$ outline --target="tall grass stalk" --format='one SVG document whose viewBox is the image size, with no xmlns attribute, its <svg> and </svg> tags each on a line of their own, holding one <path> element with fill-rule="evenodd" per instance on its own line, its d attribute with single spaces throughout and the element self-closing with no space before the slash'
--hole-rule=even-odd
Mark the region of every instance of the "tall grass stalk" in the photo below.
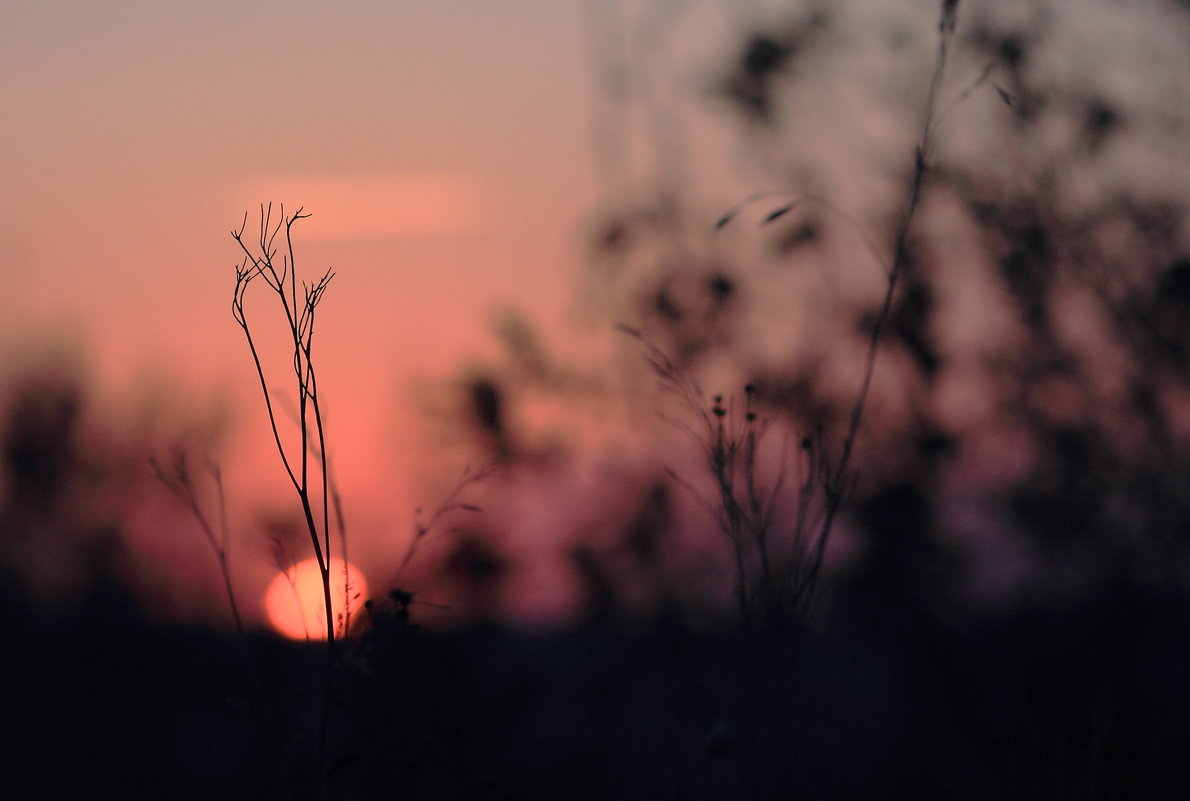
<svg viewBox="0 0 1190 801">
<path fill-rule="evenodd" d="M 167 472 L 154 457 L 149 462 L 162 484 L 187 507 L 194 518 L 217 559 L 237 634 L 242 638 L 246 634 L 236 598 L 230 573 L 230 528 L 226 511 L 226 502 L 221 472 L 217 464 L 208 461 L 207 466 L 216 487 L 219 511 L 217 532 L 200 504 L 185 454 L 179 452 L 174 460 L 171 471 Z"/>
<path fill-rule="evenodd" d="M 327 792 L 326 758 L 331 691 L 333 680 L 336 629 L 332 602 L 331 569 L 331 484 L 328 465 L 324 421 L 313 357 L 316 310 L 334 274 L 329 268 L 315 283 L 302 282 L 299 295 L 292 232 L 295 223 L 308 217 L 300 209 L 287 216 L 283 205 L 275 222 L 271 203 L 260 207 L 257 242 L 251 248 L 244 239 L 248 216 L 246 212 L 241 227 L 230 233 L 244 255 L 238 266 L 231 310 L 247 341 L 261 388 L 274 441 L 286 474 L 298 499 L 320 573 L 327 645 L 323 695 L 317 735 L 317 756 L 322 796 Z M 245 306 L 248 290 L 257 280 L 264 282 L 281 306 L 292 351 L 292 377 L 297 399 L 298 443 L 287 450 L 280 433 L 277 410 Z M 278 247 L 277 239 L 284 230 L 283 247 Z"/>
<path fill-rule="evenodd" d="M 298 498 L 320 572 L 322 586 L 327 640 L 333 650 L 336 628 L 332 609 L 330 563 L 331 548 L 329 486 L 325 432 L 312 349 L 315 326 L 315 312 L 334 273 L 328 269 L 318 281 L 309 284 L 302 282 L 299 296 L 292 233 L 293 225 L 309 216 L 300 209 L 287 217 L 282 205 L 279 219 L 274 223 L 272 203 L 260 208 L 258 240 L 254 250 L 244 240 L 248 214 L 239 229 L 230 233 L 244 254 L 241 264 L 236 267 L 236 279 L 232 305 L 233 316 L 245 335 L 260 384 L 274 440 L 287 476 Z M 277 412 L 260 353 L 248 319 L 245 304 L 248 289 L 257 279 L 262 280 L 277 298 L 283 312 L 292 346 L 292 370 L 296 389 L 298 426 L 300 442 L 293 457 L 283 442 L 278 425 Z M 284 248 L 280 250 L 279 268 L 277 238 L 284 230 Z"/>
<path fill-rule="evenodd" d="M 341 493 L 335 477 L 334 467 L 329 454 L 324 454 L 318 441 L 314 438 L 310 438 L 307 444 L 311 455 L 317 462 L 325 464 L 325 475 L 339 543 L 339 555 L 343 564 L 344 593 L 343 598 L 344 603 L 341 624 L 338 629 L 344 637 L 350 631 L 351 619 L 351 586 L 348 573 L 349 560 L 347 528 Z M 295 425 L 300 425 L 300 412 L 289 403 L 285 403 L 284 407 L 287 414 Z M 287 573 L 287 567 L 278 566 L 283 573 Z"/>
<path fill-rule="evenodd" d="M 772 538 L 776 530 L 775 509 L 779 495 L 787 489 L 788 458 L 784 454 L 772 486 L 765 488 L 757 477 L 759 445 L 765 433 L 765 424 L 757 420 L 752 386 L 746 387 L 742 414 L 718 395 L 709 404 L 699 385 L 638 330 L 621 324 L 616 328 L 643 343 L 649 363 L 665 390 L 679 397 L 697 423 L 674 422 L 699 442 L 717 491 L 714 503 L 704 500 L 690 484 L 670 469 L 671 478 L 688 489 L 716 519 L 732 545 L 735 568 L 735 597 L 745 625 L 782 625 L 810 618 L 820 593 L 821 576 L 826 550 L 838 515 L 854 481 L 852 462 L 869 395 L 881 343 L 908 260 L 907 240 L 920 202 L 937 128 L 942 118 L 988 78 L 989 67 L 938 116 L 936 109 L 957 21 L 958 0 L 943 0 L 938 24 L 939 44 L 927 95 L 922 129 L 914 148 L 907 199 L 892 240 L 891 255 L 887 260 L 854 219 L 822 198 L 781 193 L 754 194 L 717 219 L 713 229 L 719 230 L 730 224 L 745 206 L 762 199 L 783 195 L 790 200 L 764 218 L 763 225 L 782 217 L 803 200 L 814 201 L 860 229 L 865 243 L 884 266 L 885 289 L 867 341 L 861 382 L 850 410 L 837 458 L 830 458 L 818 435 L 801 439 L 797 505 L 793 520 L 781 525 L 787 540 L 780 555 Z"/>
<path fill-rule="evenodd" d="M 497 463 L 482 463 L 479 467 L 466 466 L 460 479 L 453 489 L 439 504 L 428 517 L 423 519 L 421 508 L 415 509 L 411 535 L 404 554 L 393 576 L 393 581 L 398 582 L 423 543 L 436 530 L 447 515 L 457 511 L 480 513 L 481 508 L 462 499 L 469 488 L 484 481 L 494 474 L 497 468 Z M 445 529 L 448 534 L 459 533 L 457 528 Z"/>
<path fill-rule="evenodd" d="M 826 506 L 823 520 L 805 580 L 811 606 L 817 595 L 817 588 L 828 541 L 848 488 L 852 482 L 849 474 L 854 448 L 860 429 L 884 329 L 889 319 L 899 283 L 908 260 L 907 244 L 912 222 L 919 206 L 936 132 L 936 109 L 957 21 L 958 0 L 942 0 L 938 29 L 938 50 L 927 96 L 921 133 L 915 146 L 907 201 L 893 240 L 891 261 L 888 268 L 886 286 L 880 310 L 873 322 L 868 342 L 860 388 L 851 409 L 839 459 L 824 484 Z M 986 71 L 975 84 L 981 83 L 986 76 Z"/>
<path fill-rule="evenodd" d="M 155 458 L 148 460 L 158 478 L 188 509 L 194 518 L 216 557 L 249 678 L 258 695 L 263 688 L 260 670 L 249 643 L 236 596 L 230 570 L 230 530 L 222 472 L 218 464 L 208 459 L 205 464 L 216 489 L 218 512 L 218 532 L 209 518 L 200 501 L 185 453 L 180 451 L 174 458 L 171 471 L 167 472 Z"/>
</svg>

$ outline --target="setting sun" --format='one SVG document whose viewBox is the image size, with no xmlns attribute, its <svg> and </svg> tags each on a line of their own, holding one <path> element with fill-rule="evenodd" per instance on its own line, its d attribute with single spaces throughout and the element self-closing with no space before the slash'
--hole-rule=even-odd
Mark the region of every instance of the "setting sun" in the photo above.
<svg viewBox="0 0 1190 801">
<path fill-rule="evenodd" d="M 263 600 L 269 623 L 280 633 L 292 639 L 326 639 L 323 591 L 318 564 L 315 559 L 308 559 L 277 575 L 269 585 Z M 336 633 L 343 632 L 351 617 L 355 615 L 367 597 L 367 584 L 357 567 L 351 566 L 344 570 L 344 562 L 336 557 L 330 560 L 332 588 L 332 608 L 336 622 Z M 345 606 L 349 613 L 344 615 Z"/>
</svg>

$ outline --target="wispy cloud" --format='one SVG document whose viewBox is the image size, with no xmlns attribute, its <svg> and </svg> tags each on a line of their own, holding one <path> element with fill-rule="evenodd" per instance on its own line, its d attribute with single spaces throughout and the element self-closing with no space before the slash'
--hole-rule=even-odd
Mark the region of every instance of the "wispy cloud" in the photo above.
<svg viewBox="0 0 1190 801">
<path fill-rule="evenodd" d="M 234 188 L 236 205 L 252 210 L 262 202 L 285 203 L 288 211 L 302 206 L 314 215 L 303 227 L 303 237 L 314 240 L 348 240 L 463 235 L 477 230 L 485 216 L 485 188 L 476 176 L 455 172 L 370 172 L 345 174 L 325 173 L 291 174 L 252 177 Z"/>
</svg>

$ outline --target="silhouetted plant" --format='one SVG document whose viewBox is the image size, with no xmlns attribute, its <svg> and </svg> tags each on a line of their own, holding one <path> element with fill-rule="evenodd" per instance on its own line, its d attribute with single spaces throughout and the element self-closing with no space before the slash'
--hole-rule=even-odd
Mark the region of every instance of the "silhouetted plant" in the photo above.
<svg viewBox="0 0 1190 801">
<path fill-rule="evenodd" d="M 697 382 L 634 328 L 619 325 L 619 329 L 644 343 L 649 363 L 667 390 L 680 397 L 700 423 L 695 436 L 705 449 L 710 470 L 719 491 L 714 513 L 734 549 L 737 604 L 746 622 L 761 619 L 775 622 L 785 615 L 803 619 L 813 607 L 826 550 L 835 520 L 853 481 L 851 464 L 885 328 L 893 317 L 896 294 L 907 269 L 910 228 L 920 201 L 938 124 L 936 106 L 955 29 L 957 2 L 942 3 L 937 57 L 927 97 L 921 134 L 914 151 L 906 204 L 892 241 L 884 297 L 870 324 L 861 382 L 849 413 L 838 454 L 830 460 L 811 438 L 803 439 L 810 471 L 800 488 L 795 524 L 788 531 L 793 554 L 782 576 L 773 576 L 771 533 L 773 529 L 774 502 L 784 489 L 784 467 L 769 491 L 757 484 L 757 445 L 763 432 L 753 407 L 753 384 L 745 388 L 742 413 L 716 395 L 709 410 Z M 770 73 L 783 67 L 790 47 L 762 37 L 750 42 L 743 69 L 750 86 L 766 84 Z M 809 533 L 810 488 L 822 493 L 821 515 Z M 744 205 L 766 196 L 756 195 L 726 213 L 713 226 L 720 231 L 735 219 Z M 759 106 L 759 88 L 749 94 L 748 111 L 768 120 L 767 102 Z M 797 198 L 767 213 L 762 226 L 783 218 L 797 204 Z M 713 288 L 731 285 L 718 278 Z"/>
<path fill-rule="evenodd" d="M 230 546 L 230 527 L 227 516 L 222 474 L 218 465 L 208 460 L 205 466 L 216 488 L 218 511 L 217 524 L 212 524 L 199 501 L 186 455 L 180 451 L 173 460 L 172 468 L 168 473 L 155 458 L 150 458 L 150 464 L 160 482 L 185 505 L 198 524 L 203 535 L 217 559 L 237 633 L 243 638 L 244 628 L 234 590 L 230 572 L 229 552 Z"/>
<path fill-rule="evenodd" d="M 334 517 L 334 528 L 338 532 L 339 548 L 339 557 L 343 565 L 343 606 L 337 622 L 338 629 L 345 637 L 351 630 L 353 600 L 357 600 L 359 595 L 352 597 L 353 584 L 350 579 L 349 563 L 348 534 L 341 493 L 336 479 L 333 465 L 329 455 L 323 453 L 322 445 L 317 438 L 311 437 L 307 444 L 311 456 L 318 462 L 325 465 L 326 482 Z M 285 410 L 295 425 L 300 424 L 300 413 L 286 403 Z M 294 564 L 291 560 L 283 567 L 276 558 L 280 570 L 287 574 Z M 280 554 L 274 553 L 275 558 Z"/>
<path fill-rule="evenodd" d="M 5 426 L 2 445 L 6 471 L 14 496 L 22 502 L 36 508 L 47 509 L 57 503 L 79 461 L 78 433 L 82 400 L 80 388 L 64 382 L 35 381 L 17 390 Z"/>
<path fill-rule="evenodd" d="M 298 610 L 303 629 L 305 640 L 310 641 L 310 633 L 307 626 L 307 619 L 301 595 L 297 587 L 295 572 L 297 560 L 289 553 L 283 531 L 275 531 L 269 538 L 273 565 L 284 578 L 290 590 L 290 595 L 294 602 L 294 608 Z"/>
<path fill-rule="evenodd" d="M 456 512 L 480 513 L 482 509 L 478 506 L 463 499 L 467 490 L 492 476 L 496 468 L 494 462 L 474 467 L 468 464 L 464 469 L 463 474 L 454 488 L 427 517 L 423 517 L 421 507 L 414 509 L 414 518 L 410 540 L 393 576 L 394 583 L 401 581 L 404 573 L 416 554 L 428 538 L 438 530 L 446 517 Z M 458 533 L 460 529 L 456 526 L 444 530 L 449 534 Z"/>
<path fill-rule="evenodd" d="M 647 359 L 663 390 L 680 400 L 683 416 L 667 418 L 699 447 L 715 487 L 714 498 L 706 498 L 689 480 L 671 466 L 664 468 L 670 479 L 687 490 L 719 527 L 731 545 L 735 572 L 734 589 L 737 607 L 745 626 L 779 625 L 785 612 L 807 605 L 812 592 L 806 567 L 816 550 L 809 540 L 817 494 L 821 491 L 824 466 L 809 437 L 805 439 L 801 448 L 807 458 L 797 455 L 791 467 L 787 448 L 769 484 L 765 479 L 760 451 L 770 421 L 759 418 L 752 384 L 745 386 L 740 410 L 734 398 L 706 398 L 698 382 L 637 330 L 621 324 L 616 329 L 642 343 Z M 795 470 L 796 509 L 793 521 L 778 520 L 778 502 L 783 501 L 790 470 Z"/>
<path fill-rule="evenodd" d="M 318 281 L 305 283 L 299 296 L 292 235 L 293 226 L 305 217 L 301 208 L 287 217 L 282 205 L 278 221 L 273 221 L 271 204 L 261 206 L 257 239 L 252 246 L 243 239 L 247 224 L 247 212 L 241 227 L 230 234 L 245 255 L 236 269 L 236 280 L 232 302 L 232 315 L 246 338 L 263 395 L 272 434 L 286 474 L 296 494 L 320 573 L 327 643 L 325 686 L 318 723 L 317 764 L 320 787 L 325 791 L 334 765 L 328 765 L 328 732 L 334 664 L 336 623 L 332 600 L 331 553 L 331 492 L 324 423 L 313 356 L 316 310 L 334 274 L 329 268 Z M 292 385 L 296 391 L 298 435 L 297 445 L 287 448 L 280 432 L 276 406 L 266 378 L 266 370 L 244 305 L 249 287 L 262 280 L 280 304 L 291 354 Z M 279 248 L 276 240 L 284 229 L 283 248 Z"/>
<path fill-rule="evenodd" d="M 179 450 L 168 473 L 155 458 L 150 458 L 150 463 L 159 481 L 166 486 L 175 497 L 185 505 L 196 522 L 217 560 L 248 675 L 258 692 L 262 686 L 259 667 L 248 642 L 230 571 L 230 540 L 231 528 L 228 520 L 222 472 L 218 464 L 208 459 L 204 465 L 215 487 L 218 512 L 217 523 L 213 524 L 203 508 L 184 452 Z"/>
<path fill-rule="evenodd" d="M 251 247 L 244 239 L 247 222 L 247 212 L 241 228 L 231 234 L 245 256 L 236 270 L 236 281 L 232 304 L 233 316 L 245 335 L 260 384 L 274 440 L 287 476 L 297 495 L 322 579 L 327 640 L 333 646 L 336 630 L 332 604 L 330 566 L 331 547 L 329 486 L 324 425 L 313 358 L 313 343 L 316 309 L 334 273 L 328 269 L 318 281 L 308 284 L 302 281 L 302 292 L 299 297 L 292 234 L 294 223 L 308 217 L 301 209 L 287 217 L 282 205 L 279 218 L 274 224 L 271 204 L 261 206 L 258 239 Z M 296 390 L 299 443 L 294 453 L 283 443 L 272 393 L 269 388 L 264 365 L 249 323 L 245 307 L 246 292 L 256 279 L 264 281 L 280 303 L 292 348 L 292 376 Z M 284 229 L 284 250 L 279 250 L 276 239 Z M 281 263 L 275 262 L 280 251 Z"/>
</svg>

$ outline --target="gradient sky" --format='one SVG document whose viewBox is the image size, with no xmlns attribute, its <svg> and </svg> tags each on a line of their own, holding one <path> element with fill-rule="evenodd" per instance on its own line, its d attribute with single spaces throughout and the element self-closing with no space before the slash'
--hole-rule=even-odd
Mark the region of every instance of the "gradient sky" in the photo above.
<svg viewBox="0 0 1190 801">
<path fill-rule="evenodd" d="M 82 342 L 102 381 L 118 388 L 146 379 L 179 382 L 200 394 L 229 390 L 252 379 L 246 349 L 228 311 L 237 252 L 227 232 L 264 200 L 304 206 L 314 215 L 297 229 L 299 265 L 310 276 L 332 266 L 339 274 L 323 307 L 321 353 L 328 404 L 375 416 L 391 405 L 411 372 L 452 370 L 471 348 L 481 348 L 494 310 L 511 303 L 547 317 L 567 298 L 576 228 L 591 202 L 591 172 L 585 135 L 585 62 L 577 5 L 542 0 L 512 2 L 172 3 L 19 2 L 6 4 L 0 42 L 0 90 L 3 102 L 0 215 L 0 341 L 25 343 L 63 336 Z"/>
<path fill-rule="evenodd" d="M 313 215 L 295 229 L 300 274 L 311 279 L 331 267 L 338 273 L 320 309 L 317 360 L 338 478 L 359 530 L 395 525 L 406 532 L 412 507 L 435 502 L 422 496 L 416 452 L 426 441 L 408 389 L 419 376 L 450 376 L 495 348 L 491 323 L 506 307 L 520 310 L 551 335 L 567 328 L 585 227 L 598 198 L 591 144 L 591 43 L 583 3 L 552 0 L 454 0 L 430 4 L 384 0 L 172 3 L 14 0 L 0 14 L 0 187 L 0 356 L 9 368 L 43 357 L 53 342 L 80 353 L 95 392 L 119 414 L 155 398 L 185 416 L 230 403 L 237 433 L 226 469 L 243 505 L 286 489 L 267 428 L 247 347 L 229 312 L 238 250 L 229 235 L 248 210 L 251 234 L 260 202 L 302 206 Z"/>
<path fill-rule="evenodd" d="M 310 278 L 331 266 L 339 273 L 322 307 L 319 360 L 342 481 L 349 500 L 382 484 L 405 522 L 413 505 L 408 476 L 376 475 L 376 467 L 414 469 L 385 451 L 418 434 L 397 425 L 411 376 L 454 374 L 470 355 L 490 350 L 490 322 L 500 307 L 513 304 L 544 320 L 558 320 L 572 283 L 576 233 L 593 194 L 586 126 L 586 53 L 578 4 L 541 0 L 426 3 L 365 1 L 174 4 L 135 0 L 100 3 L 15 0 L 0 13 L 0 186 L 0 346 L 9 365 L 53 339 L 80 345 L 102 394 L 122 399 L 157 387 L 186 411 L 227 395 L 237 407 L 240 433 L 267 435 L 246 347 L 229 313 L 237 251 L 228 232 L 263 201 L 305 206 L 314 216 L 296 228 L 299 270 Z M 279 472 L 266 438 L 257 451 Z"/>
<path fill-rule="evenodd" d="M 247 448 L 278 474 L 243 337 L 229 315 L 237 251 L 228 232 L 263 201 L 302 205 L 315 216 L 295 228 L 300 272 L 311 278 L 329 267 L 339 272 L 321 308 L 318 357 L 338 469 L 349 505 L 378 499 L 403 521 L 418 502 L 413 458 L 420 428 L 408 402 L 407 385 L 417 375 L 454 375 L 469 359 L 492 350 L 491 321 L 500 308 L 516 306 L 553 333 L 563 328 L 580 258 L 581 232 L 597 198 L 591 142 L 590 39 L 582 3 L 556 0 L 379 0 L 173 3 L 121 0 L 103 3 L 8 0 L 0 17 L 0 258 L 0 355 L 13 361 L 47 341 L 62 339 L 80 345 L 102 392 L 114 397 L 157 391 L 189 408 L 229 397 Z M 843 121 L 861 148 L 887 152 L 886 120 L 865 115 L 865 98 L 824 85 L 821 99 L 833 114 L 798 120 L 801 132 Z M 725 38 L 723 24 L 739 25 L 749 9 L 780 3 L 681 3 L 703 15 L 664 47 L 688 51 Z M 872 45 L 885 31 L 861 12 L 853 21 L 855 62 L 890 84 L 927 75 L 931 46 L 886 75 Z M 1083 27 L 1058 27 L 1084 44 L 1090 60 L 1116 26 L 1096 25 L 1092 14 L 1068 15 Z M 656 97 L 677 86 L 695 98 L 713 60 L 674 58 L 684 71 Z M 860 183 L 831 197 L 849 209 L 853 198 L 886 200 Z M 928 41 L 936 0 L 914 3 L 923 36 Z M 734 174 L 739 143 L 710 165 Z M 824 158 L 851 158 L 833 134 Z M 1131 49 L 1143 57 L 1155 49 L 1134 35 Z"/>
</svg>

